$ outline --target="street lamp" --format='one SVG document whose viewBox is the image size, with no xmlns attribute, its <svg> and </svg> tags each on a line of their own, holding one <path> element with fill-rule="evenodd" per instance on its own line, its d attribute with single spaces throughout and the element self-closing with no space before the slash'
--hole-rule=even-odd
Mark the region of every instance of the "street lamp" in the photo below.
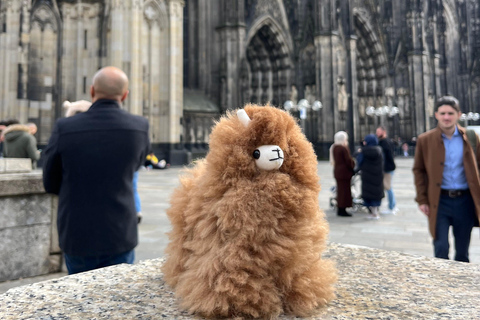
<svg viewBox="0 0 480 320">
<path fill-rule="evenodd" d="M 375 117 L 375 127 L 377 127 L 377 117 L 381 117 L 381 125 L 384 125 L 384 116 L 386 115 L 391 118 L 399 114 L 399 108 L 395 106 L 390 107 L 385 105 L 381 107 L 375 108 L 372 106 L 367 107 L 366 110 L 366 114 L 371 117 Z M 395 124 L 394 122 L 393 128 L 395 129 Z M 394 134 L 395 136 L 395 132 L 391 132 Z"/>
<path fill-rule="evenodd" d="M 463 121 L 464 121 L 464 126 L 466 127 L 468 126 L 468 122 L 469 120 L 476 121 L 480 119 L 480 114 L 478 113 L 468 112 L 467 114 L 463 113 L 462 114 L 460 117 L 460 120 Z"/>
<path fill-rule="evenodd" d="M 305 122 L 308 117 L 308 110 L 312 110 L 314 112 L 310 118 L 311 120 L 313 115 L 322 108 L 322 103 L 316 99 L 311 105 L 306 99 L 301 99 L 296 106 L 293 101 L 289 100 L 285 101 L 283 106 L 285 110 L 289 112 L 293 110 L 299 112 L 299 117 L 301 121 L 301 127 L 304 133 L 306 133 L 305 126 Z M 315 133 L 318 126 L 315 123 L 315 126 L 310 126 L 310 141 L 312 141 L 311 136 L 317 136 L 313 133 Z M 318 120 L 317 116 L 314 120 Z"/>
</svg>

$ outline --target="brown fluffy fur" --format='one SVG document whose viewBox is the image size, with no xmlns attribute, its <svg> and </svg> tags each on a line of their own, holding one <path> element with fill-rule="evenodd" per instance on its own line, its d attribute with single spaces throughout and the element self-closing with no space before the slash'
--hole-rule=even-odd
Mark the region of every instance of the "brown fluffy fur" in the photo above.
<svg viewBox="0 0 480 320">
<path fill-rule="evenodd" d="M 208 317 L 240 317 L 273 319 L 283 312 L 305 317 L 335 297 L 333 284 L 336 280 L 336 270 L 331 262 L 320 258 L 325 247 L 328 225 L 318 203 L 319 183 L 316 157 L 311 146 L 292 117 L 282 110 L 268 106 L 247 105 L 244 109 L 252 120 L 247 128 L 240 122 L 235 113 L 229 113 L 217 123 L 210 136 L 210 150 L 205 159 L 199 162 L 181 178 L 181 185 L 174 193 L 171 199 L 171 206 L 167 213 L 174 229 L 169 233 L 170 242 L 166 250 L 167 258 L 163 270 L 166 282 L 174 289 L 182 307 L 191 312 Z M 280 169 L 273 171 L 262 171 L 256 167 L 252 154 L 259 145 L 277 145 L 284 150 L 285 160 Z"/>
</svg>

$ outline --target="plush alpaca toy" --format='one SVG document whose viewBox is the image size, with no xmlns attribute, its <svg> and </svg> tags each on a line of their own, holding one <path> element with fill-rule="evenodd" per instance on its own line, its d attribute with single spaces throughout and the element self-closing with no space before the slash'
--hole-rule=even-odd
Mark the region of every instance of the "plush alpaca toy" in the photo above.
<svg viewBox="0 0 480 320">
<path fill-rule="evenodd" d="M 318 203 L 319 185 L 316 156 L 311 146 L 292 117 L 282 110 L 269 106 L 248 105 L 236 113 L 229 113 L 217 123 L 210 136 L 210 148 L 208 156 L 181 178 L 181 185 L 172 195 L 171 206 L 167 213 L 173 228 L 169 236 L 170 242 L 166 250 L 167 256 L 163 269 L 166 282 L 174 289 L 182 307 L 191 312 L 208 317 L 248 317 L 273 319 L 283 312 L 305 317 L 335 297 L 333 284 L 336 280 L 336 271 L 332 263 L 321 258 L 328 232 L 328 225 Z"/>
<path fill-rule="evenodd" d="M 80 100 L 72 102 L 68 101 L 64 101 L 63 106 L 66 110 L 65 117 L 70 117 L 74 115 L 79 113 L 86 112 L 90 107 L 92 103 L 88 101 L 84 100 Z"/>
</svg>

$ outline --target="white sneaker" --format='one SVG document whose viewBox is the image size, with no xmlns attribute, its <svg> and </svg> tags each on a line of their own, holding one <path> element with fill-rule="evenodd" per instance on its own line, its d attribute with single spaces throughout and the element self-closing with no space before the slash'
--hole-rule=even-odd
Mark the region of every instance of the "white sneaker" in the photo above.
<svg viewBox="0 0 480 320">
<path fill-rule="evenodd" d="M 381 211 L 381 214 L 389 215 L 390 214 L 394 215 L 400 210 L 396 207 L 390 210 L 391 209 L 385 209 Z"/>
<path fill-rule="evenodd" d="M 369 220 L 378 220 L 380 218 L 378 214 L 369 214 L 366 218 Z"/>
</svg>

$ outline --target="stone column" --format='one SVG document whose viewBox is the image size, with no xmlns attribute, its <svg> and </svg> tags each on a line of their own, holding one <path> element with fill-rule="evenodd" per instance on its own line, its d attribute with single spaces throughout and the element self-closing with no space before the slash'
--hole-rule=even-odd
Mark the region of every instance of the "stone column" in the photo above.
<svg viewBox="0 0 480 320">
<path fill-rule="evenodd" d="M 22 3 L 21 16 L 22 14 L 22 23 L 20 27 L 20 39 L 19 48 L 20 52 L 19 56 L 20 60 L 19 65 L 19 83 L 18 90 L 20 91 L 18 95 L 19 101 L 19 117 L 22 123 L 28 121 L 28 106 L 27 93 L 28 71 L 28 59 L 29 37 L 30 20 L 31 0 L 23 0 Z"/>
<path fill-rule="evenodd" d="M 142 103 L 143 99 L 142 90 L 142 76 L 141 61 L 142 57 L 140 52 L 141 44 L 142 18 L 142 3 L 138 0 L 133 0 L 133 2 L 130 10 L 131 22 L 130 26 L 131 40 L 131 67 L 129 76 L 130 84 L 130 92 L 131 90 L 130 99 L 129 110 L 132 114 L 141 115 L 143 114 L 143 108 Z"/>
<path fill-rule="evenodd" d="M 123 28 L 125 24 L 124 17 L 124 0 L 112 0 L 112 5 L 110 13 L 111 21 L 111 33 L 110 54 L 109 65 L 115 66 L 119 68 L 123 68 L 123 38 L 125 37 Z"/>
<path fill-rule="evenodd" d="M 85 26 L 84 28 L 85 11 L 82 3 L 77 3 L 74 10 L 77 12 L 76 31 L 76 37 L 75 42 L 76 54 L 75 52 L 76 58 L 74 63 L 75 87 L 75 97 L 83 97 L 83 71 L 82 65 L 84 54 L 84 34 Z"/>
<path fill-rule="evenodd" d="M 347 78 L 348 76 L 346 86 L 347 86 L 348 102 L 348 123 L 347 128 L 349 132 L 349 142 L 352 149 L 356 141 L 360 141 L 361 135 L 359 125 L 360 120 L 358 106 L 358 85 L 357 74 L 356 57 L 357 59 L 356 50 L 356 44 L 357 38 L 353 35 L 348 39 L 346 40 L 347 44 Z"/>
<path fill-rule="evenodd" d="M 20 27 L 20 11 L 22 3 L 18 1 L 7 1 L 6 6 L 6 15 L 5 19 L 7 31 L 4 40 L 5 40 L 3 50 L 5 50 L 5 57 L 2 72 L 4 78 L 2 99 L 1 103 L 3 107 L 2 118 L 19 117 L 17 102 L 18 65 L 19 58 L 18 55 L 18 50 Z"/>
<path fill-rule="evenodd" d="M 407 19 L 411 34 L 411 39 L 410 50 L 408 54 L 409 75 L 410 83 L 410 104 L 414 109 L 414 130 L 413 135 L 416 136 L 426 131 L 429 127 L 429 118 L 426 113 L 428 98 L 428 76 L 429 72 L 428 65 L 428 58 L 427 54 L 424 50 L 424 33 L 423 12 L 413 10 L 407 14 Z"/>
<path fill-rule="evenodd" d="M 222 74 L 220 76 L 225 82 L 225 84 L 221 86 L 222 105 L 220 107 L 224 110 L 237 108 L 241 107 L 242 100 L 240 94 L 240 78 L 239 74 L 240 70 L 240 66 L 245 50 L 245 25 L 237 26 L 222 26 L 218 31 L 220 36 L 221 48 L 221 59 L 223 66 L 221 69 Z"/>
<path fill-rule="evenodd" d="M 336 83 L 333 73 L 333 63 L 332 36 L 333 35 L 325 34 L 315 36 L 314 41 L 316 52 L 316 86 L 319 98 L 323 105 L 321 113 L 320 125 L 321 129 L 320 136 L 320 140 L 324 142 L 333 141 L 333 137 L 335 130 L 335 121 L 332 119 L 338 119 L 338 113 L 335 109 L 335 105 L 334 101 L 336 89 L 335 87 Z"/>
<path fill-rule="evenodd" d="M 182 131 L 181 119 L 183 114 L 183 12 L 184 0 L 171 0 L 168 2 L 169 16 L 169 26 L 170 52 L 168 56 L 169 72 L 169 82 L 170 86 L 169 91 L 169 143 L 174 144 L 181 143 L 180 138 Z"/>
</svg>

